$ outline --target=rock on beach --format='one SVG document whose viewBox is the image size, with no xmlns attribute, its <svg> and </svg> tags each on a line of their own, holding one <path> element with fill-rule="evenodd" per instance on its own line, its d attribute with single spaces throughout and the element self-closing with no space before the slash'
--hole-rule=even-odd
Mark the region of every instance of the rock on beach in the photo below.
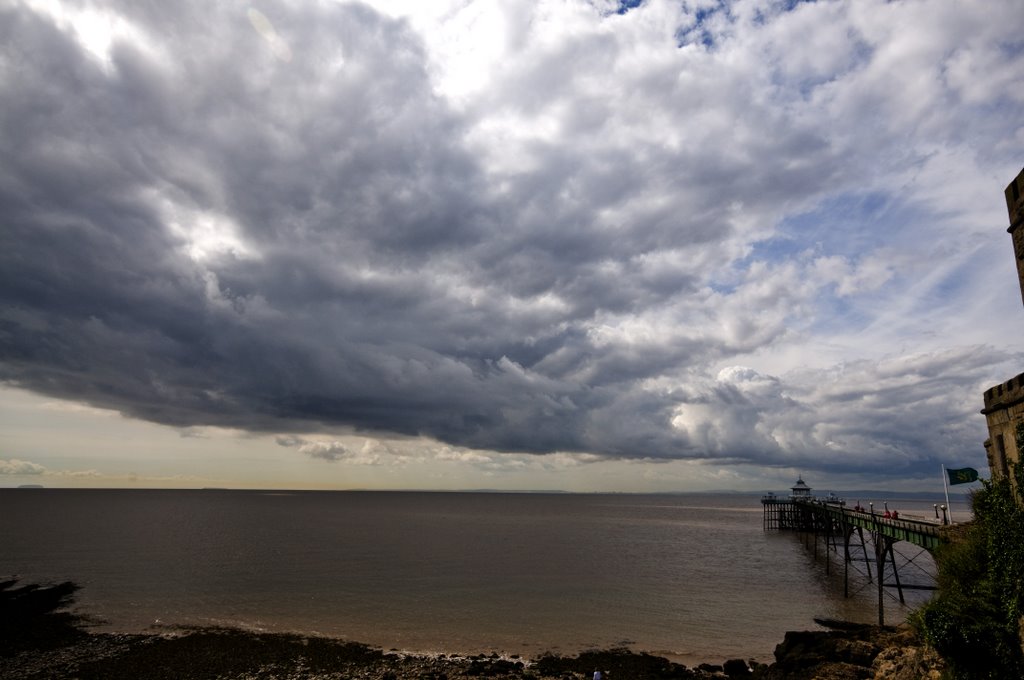
<svg viewBox="0 0 1024 680">
<path fill-rule="evenodd" d="M 81 633 L 35 648 L 5 649 L 0 642 L 0 676 L 8 680 L 113 680 L 213 678 L 220 680 L 449 680 L 491 678 L 514 680 L 589 680 L 598 668 L 607 680 L 705 680 L 711 678 L 750 678 L 754 680 L 861 680 L 915 680 L 940 677 L 943 666 L 940 658 L 920 643 L 910 630 L 869 626 L 847 626 L 840 630 L 790 632 L 775 650 L 775 663 L 767 665 L 737 659 L 691 668 L 654 655 L 622 649 L 583 652 L 575 656 L 544 655 L 532 661 L 498 655 L 420 655 L 383 651 L 363 644 L 328 638 L 250 632 L 232 629 L 191 629 L 157 634 L 127 635 L 103 633 Z"/>
<path fill-rule="evenodd" d="M 946 665 L 936 652 L 925 645 L 908 626 L 893 627 L 830 621 L 818 621 L 831 630 L 788 632 L 775 651 L 775 662 L 751 675 L 762 680 L 920 680 L 941 678 Z"/>
</svg>

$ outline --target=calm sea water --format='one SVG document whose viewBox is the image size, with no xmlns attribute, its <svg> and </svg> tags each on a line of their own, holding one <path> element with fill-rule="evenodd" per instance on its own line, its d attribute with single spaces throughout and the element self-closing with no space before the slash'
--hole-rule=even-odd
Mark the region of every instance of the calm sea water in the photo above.
<svg viewBox="0 0 1024 680">
<path fill-rule="evenodd" d="M 741 495 L 589 495 L 391 492 L 308 492 L 0 489 L 0 575 L 18 575 L 26 582 L 73 580 L 82 585 L 78 610 L 107 621 L 101 630 L 139 631 L 162 625 L 232 625 L 261 630 L 319 633 L 405 650 L 457 652 L 497 651 L 532 656 L 548 650 L 566 653 L 623 645 L 691 662 L 716 661 L 736 656 L 768 660 L 786 630 L 813 628 L 815 616 L 874 622 L 877 590 L 854 577 L 855 596 L 844 599 L 841 563 L 835 561 L 831 577 L 795 534 L 763 530 L 760 497 Z M 909 611 L 887 596 L 887 621 L 901 620 Z M 907 513 L 915 503 L 889 502 Z M 917 503 L 922 512 L 931 512 L 931 503 Z"/>
</svg>

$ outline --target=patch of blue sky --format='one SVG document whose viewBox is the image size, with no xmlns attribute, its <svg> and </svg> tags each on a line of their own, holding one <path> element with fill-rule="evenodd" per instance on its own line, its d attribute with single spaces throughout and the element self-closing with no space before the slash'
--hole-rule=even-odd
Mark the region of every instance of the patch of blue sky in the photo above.
<svg viewBox="0 0 1024 680">
<path fill-rule="evenodd" d="M 875 316 L 875 311 L 872 306 L 864 300 L 848 296 L 839 296 L 836 292 L 836 286 L 832 285 L 821 290 L 815 300 L 815 312 L 810 318 L 803 330 L 813 334 L 821 334 L 842 333 L 858 330 L 870 325 Z"/>
<path fill-rule="evenodd" d="M 858 330 L 870 324 L 875 315 L 875 311 L 873 303 L 874 297 L 868 299 L 858 296 L 842 295 L 838 294 L 838 285 L 833 283 L 819 289 L 813 301 L 814 313 L 804 316 L 802 312 L 800 321 L 787 318 L 787 323 L 794 329 L 802 332 L 830 334 Z M 742 268 L 732 270 L 730 278 L 722 277 L 709 282 L 708 287 L 715 292 L 726 297 L 736 292 L 742 284 L 741 277 Z"/>
<path fill-rule="evenodd" d="M 929 297 L 941 302 L 952 300 L 960 297 L 962 293 L 970 288 L 968 284 L 970 271 L 965 267 L 958 267 L 949 271 L 946 275 L 930 288 L 929 293 Z M 972 261 L 968 263 L 973 267 L 976 263 Z"/>
<path fill-rule="evenodd" d="M 644 0 L 619 0 L 615 13 L 621 15 L 623 15 L 643 4 Z"/>
<path fill-rule="evenodd" d="M 708 49 L 712 49 L 715 45 L 715 38 L 712 32 L 706 26 L 707 20 L 722 10 L 728 15 L 729 11 L 728 3 L 721 0 L 714 6 L 697 8 L 694 13 L 694 19 L 691 25 L 679 27 L 675 33 L 676 42 L 679 47 L 698 42 Z"/>
<path fill-rule="evenodd" d="M 829 72 L 790 81 L 778 70 L 773 70 L 772 77 L 773 84 L 779 87 L 785 92 L 785 96 L 791 96 L 795 89 L 802 101 L 809 101 L 820 88 L 841 80 L 850 74 L 861 70 L 869 65 L 873 56 L 873 49 L 866 41 L 856 40 L 845 62 L 834 70 Z"/>
<path fill-rule="evenodd" d="M 936 268 L 931 271 L 941 272 L 941 277 L 935 277 L 926 290 L 922 293 L 921 304 L 929 308 L 940 308 L 948 306 L 972 305 L 972 297 L 977 295 L 986 271 L 986 266 L 991 267 L 982 250 L 962 259 L 954 266 L 943 269 Z M 999 294 L 988 290 L 987 295 L 993 297 Z M 1011 295 L 1011 300 L 1016 297 Z"/>
<path fill-rule="evenodd" d="M 808 102 L 818 89 L 836 82 L 841 82 L 844 78 L 869 66 L 874 56 L 874 47 L 860 35 L 851 31 L 848 35 L 849 45 L 844 61 L 828 71 L 798 79 L 794 78 L 784 70 L 782 64 L 778 64 L 773 67 L 770 74 L 772 86 L 777 87 L 784 102 L 798 94 L 801 100 Z"/>
<path fill-rule="evenodd" d="M 730 268 L 736 276 L 757 261 L 774 265 L 795 260 L 808 265 L 814 258 L 837 256 L 845 258 L 853 268 L 866 258 L 890 249 L 903 252 L 918 247 L 917 240 L 921 238 L 920 225 L 931 217 L 922 213 L 920 206 L 904 200 L 900 196 L 883 192 L 849 192 L 830 197 L 810 211 L 786 217 L 777 225 L 773 236 L 754 244 L 749 254 Z M 897 291 L 909 291 L 915 282 L 907 278 L 912 273 L 895 270 L 886 282 L 859 293 L 840 295 L 837 284 L 822 287 L 815 299 L 816 311 L 805 329 L 812 332 L 851 331 L 869 325 L 876 315 L 879 300 L 887 299 Z M 917 294 L 926 296 L 921 303 L 939 306 L 969 294 L 971 285 L 969 272 L 979 264 L 975 261 L 966 261 L 959 267 L 954 267 Z M 736 287 L 725 278 L 712 287 L 726 294 Z"/>
<path fill-rule="evenodd" d="M 713 292 L 723 295 L 729 295 L 735 292 L 738 288 L 738 282 L 735 280 L 727 280 L 723 278 L 709 280 L 707 285 Z"/>
<path fill-rule="evenodd" d="M 710 7 L 703 7 L 696 10 L 694 15 L 695 19 L 695 26 L 699 27 L 703 25 L 706 20 L 722 9 L 727 9 L 724 2 L 719 2 L 718 6 Z"/>
<path fill-rule="evenodd" d="M 1024 53 L 1024 39 L 1020 39 L 1010 42 L 1003 42 L 998 45 L 999 49 L 1008 60 L 1016 57 Z"/>
<path fill-rule="evenodd" d="M 836 255 L 855 258 L 890 244 L 900 236 L 903 225 L 907 224 L 913 214 L 911 208 L 891 195 L 881 192 L 845 193 L 829 198 L 810 211 L 785 218 L 778 224 L 772 237 L 755 243 L 746 261 L 779 261 L 810 251 L 823 255 Z"/>
<path fill-rule="evenodd" d="M 704 29 L 699 29 L 692 25 L 691 27 L 681 28 L 675 32 L 676 46 L 681 48 L 687 45 L 699 42 L 702 45 L 707 49 L 714 48 L 714 39 L 711 33 Z"/>
<path fill-rule="evenodd" d="M 1021 118 L 1021 106 L 1019 102 L 1019 92 L 1011 88 L 1004 88 L 993 93 L 991 97 L 987 100 L 964 105 L 964 109 L 971 112 L 970 125 L 976 125 L 981 129 L 1006 129 L 1006 126 L 1017 126 Z M 1005 144 L 986 151 L 993 158 L 999 158 L 1009 162 L 1019 157 L 1019 145 Z M 959 141 L 960 137 L 953 137 Z"/>
<path fill-rule="evenodd" d="M 790 12 L 794 10 L 799 6 L 805 4 L 816 4 L 817 0 L 780 0 L 772 5 L 771 9 L 766 12 L 759 8 L 755 9 L 753 20 L 754 25 L 762 25 L 766 23 L 773 17 L 781 13 Z"/>
</svg>

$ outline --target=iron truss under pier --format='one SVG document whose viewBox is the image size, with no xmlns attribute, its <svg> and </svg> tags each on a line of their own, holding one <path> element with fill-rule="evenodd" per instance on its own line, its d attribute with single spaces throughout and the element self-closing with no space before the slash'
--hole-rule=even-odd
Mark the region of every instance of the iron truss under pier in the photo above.
<svg viewBox="0 0 1024 680">
<path fill-rule="evenodd" d="M 849 597 L 850 563 L 863 562 L 867 568 L 867 580 L 877 582 L 879 625 L 884 625 L 884 587 L 896 587 L 900 602 L 904 602 L 904 589 L 935 590 L 933 585 L 914 585 L 901 582 L 893 544 L 904 541 L 912 544 L 934 556 L 934 551 L 947 540 L 946 535 L 950 528 L 933 522 L 910 519 L 893 519 L 859 509 L 847 508 L 841 501 L 812 498 L 783 498 L 770 495 L 762 498 L 765 529 L 793 530 L 803 533 L 808 540 L 814 539 L 814 557 L 818 556 L 819 542 L 824 544 L 826 552 L 826 574 L 831 571 L 831 563 L 827 555 L 829 548 L 837 553 L 841 545 L 843 552 L 845 596 Z M 870 543 L 873 560 L 867 555 Z M 872 560 L 875 568 L 874 578 L 871 572 Z M 892 582 L 886 583 L 886 576 L 891 576 Z"/>
</svg>

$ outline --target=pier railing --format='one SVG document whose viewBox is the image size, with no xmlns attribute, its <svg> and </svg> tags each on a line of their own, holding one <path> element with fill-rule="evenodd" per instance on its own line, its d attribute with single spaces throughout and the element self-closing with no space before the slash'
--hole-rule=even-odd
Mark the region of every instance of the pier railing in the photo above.
<svg viewBox="0 0 1024 680">
<path fill-rule="evenodd" d="M 876 513 L 846 507 L 840 502 L 814 498 L 786 498 L 774 496 L 763 496 L 762 501 L 764 508 L 764 528 L 775 529 L 814 530 L 827 522 L 867 529 L 897 541 L 906 541 L 932 552 L 944 541 L 943 525 L 936 521 L 908 518 L 891 519 Z"/>
<path fill-rule="evenodd" d="M 832 520 L 844 524 L 850 525 L 875 532 L 897 541 L 906 541 L 932 552 L 943 542 L 941 524 L 929 521 L 910 519 L 894 519 L 871 513 L 848 508 L 844 506 L 827 502 L 821 503 L 803 501 L 801 505 L 808 505 L 812 512 L 822 513 Z"/>
<path fill-rule="evenodd" d="M 904 601 L 903 590 L 907 588 L 931 589 L 935 586 L 910 585 L 901 583 L 892 544 L 902 540 L 933 554 L 947 540 L 951 527 L 934 521 L 912 518 L 892 518 L 859 508 L 849 508 L 838 499 L 780 497 L 769 495 L 762 497 L 765 529 L 795 530 L 813 538 L 815 558 L 818 554 L 819 540 L 823 540 L 826 550 L 826 569 L 829 570 L 828 551 L 843 547 L 844 567 L 844 588 L 849 596 L 849 565 L 855 559 L 851 554 L 851 546 L 864 553 L 864 561 L 868 566 L 868 580 L 872 580 L 867 544 L 873 544 L 874 560 L 877 577 L 879 624 L 884 624 L 883 597 L 883 586 L 893 586 L 898 590 L 900 602 Z M 891 562 L 890 574 L 893 583 L 885 583 L 887 562 Z"/>
</svg>

